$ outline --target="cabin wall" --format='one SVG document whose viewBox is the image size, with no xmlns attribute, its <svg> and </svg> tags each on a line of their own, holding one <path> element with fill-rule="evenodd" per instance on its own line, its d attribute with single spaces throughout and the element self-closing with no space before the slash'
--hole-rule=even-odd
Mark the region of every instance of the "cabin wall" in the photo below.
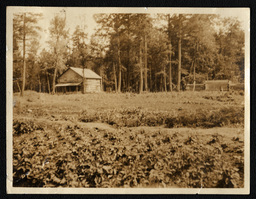
<svg viewBox="0 0 256 199">
<path fill-rule="evenodd" d="M 99 79 L 86 79 L 85 82 L 85 92 L 100 92 L 101 90 L 101 80 Z"/>
<path fill-rule="evenodd" d="M 79 86 L 70 86 L 60 87 L 56 87 L 56 93 L 72 93 L 76 92 L 81 91 L 81 85 L 77 85 Z"/>
<path fill-rule="evenodd" d="M 58 83 L 79 83 L 83 81 L 83 78 L 75 72 L 72 70 L 68 70 L 60 76 L 57 80 Z M 91 79 L 85 78 L 85 92 L 89 92 L 87 93 L 94 92 L 100 92 L 101 90 L 101 79 Z M 70 89 L 70 91 L 68 89 L 68 87 L 63 90 L 68 91 L 73 93 L 74 89 Z M 80 88 L 79 90 L 82 88 L 78 87 Z M 60 89 L 62 91 L 63 89 Z"/>
<path fill-rule="evenodd" d="M 58 78 L 57 82 L 60 83 L 77 83 L 82 82 L 82 77 L 73 71 L 71 70 L 67 70 L 63 75 Z"/>
<path fill-rule="evenodd" d="M 195 87 L 195 91 L 200 91 L 205 90 L 205 84 L 196 84 Z M 194 85 L 192 84 L 188 84 L 187 83 L 186 90 L 191 91 L 193 91 Z"/>
</svg>

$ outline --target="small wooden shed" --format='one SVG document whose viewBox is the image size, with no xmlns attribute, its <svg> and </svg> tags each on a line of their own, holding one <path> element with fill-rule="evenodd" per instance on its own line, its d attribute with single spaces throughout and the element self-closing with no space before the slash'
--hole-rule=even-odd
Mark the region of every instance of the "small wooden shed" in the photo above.
<svg viewBox="0 0 256 199">
<path fill-rule="evenodd" d="M 229 87 L 230 81 L 228 80 L 207 80 L 209 81 L 205 81 L 205 90 L 212 91 L 229 91 L 230 85 Z"/>
<path fill-rule="evenodd" d="M 82 85 L 83 83 L 83 77 L 85 78 L 84 85 L 85 92 L 100 92 L 101 90 L 102 78 L 97 74 L 91 70 L 89 69 L 85 69 L 73 67 L 68 68 L 63 74 L 58 77 L 57 82 L 56 88 L 56 92 L 74 92 L 81 91 L 83 87 Z"/>
</svg>

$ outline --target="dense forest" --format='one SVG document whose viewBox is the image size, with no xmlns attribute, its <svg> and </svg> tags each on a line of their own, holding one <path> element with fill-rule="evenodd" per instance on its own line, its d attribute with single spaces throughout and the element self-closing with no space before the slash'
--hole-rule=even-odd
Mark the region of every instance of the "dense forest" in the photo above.
<svg viewBox="0 0 256 199">
<path fill-rule="evenodd" d="M 14 92 L 19 92 L 23 95 L 24 90 L 35 90 L 39 92 L 45 92 L 54 93 L 56 80 L 60 74 L 71 66 L 91 69 L 102 77 L 103 90 L 110 90 L 118 92 L 136 92 L 141 93 L 145 91 L 151 92 L 180 90 L 181 79 L 185 79 L 187 83 L 191 84 L 195 83 L 199 84 L 207 80 L 227 79 L 237 83 L 244 81 L 244 32 L 241 27 L 241 23 L 235 18 L 223 18 L 217 15 L 197 14 L 109 14 L 97 14 L 93 15 L 98 27 L 89 39 L 86 24 L 82 24 L 76 27 L 72 33 L 66 23 L 66 14 L 62 12 L 54 16 L 47 28 L 50 35 L 45 48 L 40 50 L 42 28 L 37 22 L 43 18 L 43 14 L 27 13 L 15 13 L 13 21 L 13 82 Z"/>
</svg>

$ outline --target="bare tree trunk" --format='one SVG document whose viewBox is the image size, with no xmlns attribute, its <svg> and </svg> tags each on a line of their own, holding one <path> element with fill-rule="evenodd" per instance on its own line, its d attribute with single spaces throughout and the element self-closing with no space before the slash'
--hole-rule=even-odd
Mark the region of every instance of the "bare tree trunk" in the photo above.
<svg viewBox="0 0 256 199">
<path fill-rule="evenodd" d="M 130 45 L 128 45 L 128 57 L 127 66 L 126 81 L 127 90 L 130 92 Z"/>
<path fill-rule="evenodd" d="M 58 66 L 58 59 L 57 46 L 59 42 L 59 36 L 57 36 L 56 41 L 56 45 L 55 43 L 56 46 L 54 48 L 54 53 L 56 57 L 55 64 L 54 74 L 53 78 L 52 93 L 53 94 L 55 94 L 55 84 L 57 72 Z"/>
<path fill-rule="evenodd" d="M 169 88 L 172 93 L 172 71 L 171 58 L 171 54 L 172 48 L 170 43 L 169 48 L 170 52 L 169 53 Z"/>
<path fill-rule="evenodd" d="M 49 94 L 50 92 L 50 85 L 48 73 L 46 75 L 47 79 L 48 91 Z"/>
<path fill-rule="evenodd" d="M 142 58 L 142 41 L 140 41 L 140 45 L 139 52 L 140 50 L 139 54 L 139 58 L 140 70 L 140 86 L 139 93 L 141 94 L 143 90 L 143 73 Z"/>
<path fill-rule="evenodd" d="M 150 91 L 152 91 L 152 66 L 151 65 L 153 64 L 148 65 L 151 67 L 149 67 L 149 71 L 150 73 L 149 72 L 150 78 L 149 76 L 150 83 L 149 81 L 150 87 Z"/>
<path fill-rule="evenodd" d="M 20 93 L 22 97 L 24 94 L 26 79 L 26 62 L 25 55 L 26 45 L 25 47 L 26 43 L 25 44 L 26 36 L 26 30 L 25 30 L 26 28 L 25 23 L 26 13 L 24 13 L 23 16 L 23 69 L 22 82 L 22 86 L 21 93 Z"/>
<path fill-rule="evenodd" d="M 122 69 L 120 54 L 120 42 L 119 33 L 118 35 L 118 91 L 120 94 L 121 90 L 121 84 L 122 80 L 121 82 L 122 76 L 121 68 Z"/>
<path fill-rule="evenodd" d="M 154 91 L 157 91 L 157 76 L 155 72 L 154 81 Z"/>
<path fill-rule="evenodd" d="M 166 79 L 165 67 L 164 70 L 164 75 L 163 73 L 164 77 L 164 91 L 167 92 L 167 79 L 166 81 L 167 77 Z"/>
<path fill-rule="evenodd" d="M 20 93 L 21 91 L 20 87 L 18 81 L 18 80 L 16 81 L 19 91 Z"/>
<path fill-rule="evenodd" d="M 118 70 L 118 90 L 119 94 L 121 91 L 121 85 L 122 81 L 120 80 L 122 80 L 122 76 L 121 73 L 122 75 L 121 70 L 121 65 L 119 65 Z"/>
<path fill-rule="evenodd" d="M 82 94 L 85 94 L 85 83 L 84 70 L 84 64 L 83 66 L 83 78 L 82 85 L 83 83 L 82 88 Z"/>
<path fill-rule="evenodd" d="M 196 59 L 196 56 L 195 59 L 193 63 L 194 67 L 193 76 L 193 81 L 194 79 L 193 84 L 193 91 L 195 91 L 196 80 L 195 75 Z M 196 54 L 197 56 L 198 49 L 198 45 L 196 42 Z"/>
<path fill-rule="evenodd" d="M 126 74 L 122 73 L 122 77 L 123 75 L 122 80 L 122 88 L 127 90 L 126 85 L 126 80 L 125 82 L 126 78 L 125 80 L 125 75 Z"/>
<path fill-rule="evenodd" d="M 195 64 L 194 62 L 194 66 L 193 77 L 193 91 L 195 91 L 195 83 L 196 85 L 195 76 Z"/>
<path fill-rule="evenodd" d="M 192 75 L 193 67 L 194 61 L 194 57 L 191 63 L 190 70 L 190 75 Z"/>
<path fill-rule="evenodd" d="M 55 94 L 55 81 L 56 81 L 56 75 L 57 75 L 57 66 L 55 67 L 55 69 L 54 69 L 54 75 L 53 76 L 52 94 Z M 56 64 L 57 65 L 57 64 Z"/>
<path fill-rule="evenodd" d="M 117 81 L 116 70 L 114 62 L 113 65 L 113 70 L 114 76 L 115 88 L 115 92 L 117 92 Z"/>
<path fill-rule="evenodd" d="M 180 31 L 179 29 L 179 34 L 178 49 L 178 56 L 179 60 L 178 67 L 178 76 L 177 89 L 179 93 L 180 89 L 181 75 L 181 27 L 179 27 Z"/>
<path fill-rule="evenodd" d="M 171 32 L 170 21 L 170 14 L 168 14 L 168 28 L 169 42 L 170 42 L 169 45 L 169 89 L 172 93 L 172 67 L 171 62 L 172 50 L 171 39 L 171 35 L 170 30 Z"/>
<path fill-rule="evenodd" d="M 41 83 L 40 74 L 38 78 L 39 80 L 39 93 L 41 93 Z"/>
<path fill-rule="evenodd" d="M 163 78 L 161 74 L 160 81 L 160 89 L 159 89 L 162 93 L 163 89 Z"/>
<path fill-rule="evenodd" d="M 145 86 L 145 91 L 148 91 L 148 87 L 147 76 L 147 45 L 146 34 L 144 38 L 145 43 L 145 47 L 144 58 L 145 59 L 144 61 L 145 67 L 144 72 L 145 84 L 144 82 Z"/>
<path fill-rule="evenodd" d="M 128 34 L 128 42 L 129 42 L 127 50 L 128 52 L 127 68 L 126 83 L 127 88 L 130 93 L 130 14 L 128 14 L 128 28 L 127 26 Z"/>
</svg>

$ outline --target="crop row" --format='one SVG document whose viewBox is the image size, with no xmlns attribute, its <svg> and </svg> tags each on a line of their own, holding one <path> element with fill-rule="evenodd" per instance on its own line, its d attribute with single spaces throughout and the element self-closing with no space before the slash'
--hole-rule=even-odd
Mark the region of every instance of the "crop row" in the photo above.
<svg viewBox="0 0 256 199">
<path fill-rule="evenodd" d="M 146 187 L 150 186 L 173 187 L 203 187 L 207 188 L 222 187 L 243 187 L 244 162 L 243 155 L 243 142 L 238 139 L 229 140 L 223 139 L 223 135 L 215 134 L 204 136 L 199 136 L 195 133 L 184 136 L 178 132 L 172 133 L 157 130 L 149 132 L 142 130 L 133 130 L 126 128 L 115 130 L 100 130 L 96 129 L 92 130 L 84 129 L 78 126 L 55 126 L 54 129 L 42 130 L 36 130 L 27 134 L 14 134 L 14 140 L 13 163 L 13 182 L 14 186 L 34 187 Z"/>
<path fill-rule="evenodd" d="M 181 110 L 171 112 L 157 111 L 150 111 L 139 108 L 132 108 L 112 110 L 95 111 L 87 110 L 83 110 L 79 116 L 79 120 L 82 122 L 94 122 L 98 121 L 121 127 L 127 127 L 150 126 L 164 126 L 169 128 L 178 127 L 202 127 L 204 128 L 219 127 L 227 125 L 239 124 L 240 125 L 244 123 L 244 108 L 240 107 L 226 107 L 213 110 L 197 110 L 193 112 L 189 112 L 188 110 Z"/>
</svg>

